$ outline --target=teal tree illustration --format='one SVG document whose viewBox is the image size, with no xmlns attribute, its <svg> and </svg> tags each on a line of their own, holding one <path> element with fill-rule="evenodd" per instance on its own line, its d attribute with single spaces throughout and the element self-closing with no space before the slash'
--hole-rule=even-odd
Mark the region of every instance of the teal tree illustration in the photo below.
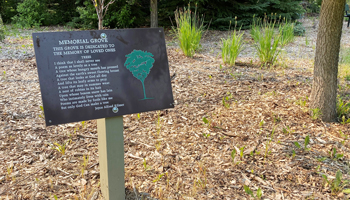
<svg viewBox="0 0 350 200">
<path fill-rule="evenodd" d="M 138 50 L 133 50 L 130 54 L 126 55 L 127 58 L 124 64 L 125 67 L 132 73 L 134 77 L 141 81 L 143 87 L 144 97 L 144 98 L 140 100 L 152 99 L 154 98 L 147 98 L 146 95 L 144 81 L 150 72 L 151 68 L 152 68 L 155 61 L 153 58 L 153 54 L 146 51 Z"/>
</svg>

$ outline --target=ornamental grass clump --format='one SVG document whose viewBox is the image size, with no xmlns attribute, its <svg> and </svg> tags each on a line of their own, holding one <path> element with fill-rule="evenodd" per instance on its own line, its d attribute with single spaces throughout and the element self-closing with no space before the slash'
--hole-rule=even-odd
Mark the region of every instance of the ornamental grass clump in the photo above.
<svg viewBox="0 0 350 200">
<path fill-rule="evenodd" d="M 257 51 L 257 53 L 261 63 L 266 66 L 267 65 L 272 65 L 276 62 L 277 58 L 281 51 L 280 45 L 281 43 L 282 37 L 279 31 L 276 32 L 274 29 L 275 29 L 276 20 L 269 20 L 266 16 L 262 22 L 261 19 L 256 20 L 255 19 L 251 28 L 251 35 L 255 43 L 254 46 Z"/>
<path fill-rule="evenodd" d="M 194 12 L 191 12 L 190 8 L 190 4 L 187 9 L 185 7 L 182 11 L 182 9 L 177 9 L 175 12 L 175 18 L 177 26 L 175 30 L 176 35 L 180 43 L 180 47 L 184 54 L 189 57 L 193 57 L 193 56 L 195 52 L 199 47 L 202 34 L 204 30 L 203 17 L 201 19 L 197 14 L 197 6 Z"/>
<path fill-rule="evenodd" d="M 283 46 L 283 47 L 290 43 L 294 41 L 294 24 L 290 22 L 287 21 L 289 20 L 282 20 L 286 22 L 282 24 L 279 27 L 279 32 L 281 35 L 281 46 Z"/>
<path fill-rule="evenodd" d="M 243 48 L 243 34 L 239 29 L 238 33 L 235 29 L 227 39 L 222 39 L 222 56 L 223 62 L 228 64 L 232 66 L 233 65 L 235 64 L 236 59 L 242 50 Z M 236 20 L 235 24 L 235 28 L 236 28 L 237 22 Z"/>
</svg>

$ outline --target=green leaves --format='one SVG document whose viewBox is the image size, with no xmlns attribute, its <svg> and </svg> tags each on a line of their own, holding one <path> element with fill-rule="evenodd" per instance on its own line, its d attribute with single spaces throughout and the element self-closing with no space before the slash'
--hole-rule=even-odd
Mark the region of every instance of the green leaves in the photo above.
<svg viewBox="0 0 350 200">
<path fill-rule="evenodd" d="M 235 148 L 234 148 L 231 153 L 232 162 L 235 163 L 234 158 L 235 160 L 236 153 L 237 153 Z"/>
<path fill-rule="evenodd" d="M 202 120 L 205 124 L 209 124 L 209 120 L 205 117 L 203 117 Z"/>
<path fill-rule="evenodd" d="M 250 195 L 254 198 L 254 196 L 253 192 L 249 187 L 249 186 L 244 185 L 244 189 L 246 193 Z"/>
<path fill-rule="evenodd" d="M 262 191 L 261 188 L 258 188 L 256 194 L 256 195 L 255 197 L 253 191 L 248 187 L 250 186 L 244 185 L 244 191 L 249 195 L 255 199 L 261 199 L 262 195 Z"/>
</svg>

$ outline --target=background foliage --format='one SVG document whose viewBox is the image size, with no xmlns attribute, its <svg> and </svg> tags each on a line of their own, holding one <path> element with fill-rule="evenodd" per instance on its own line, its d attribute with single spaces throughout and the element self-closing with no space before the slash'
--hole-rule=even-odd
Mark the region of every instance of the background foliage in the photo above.
<svg viewBox="0 0 350 200">
<path fill-rule="evenodd" d="M 230 21 L 234 21 L 237 16 L 237 27 L 248 28 L 252 22 L 253 16 L 260 17 L 273 13 L 286 18 L 294 20 L 301 17 L 306 12 L 319 12 L 320 5 L 322 0 L 222 0 L 158 0 L 158 4 L 159 26 L 169 26 L 174 25 L 174 11 L 178 8 L 186 7 L 190 4 L 193 9 L 197 4 L 198 13 L 204 14 L 205 24 L 210 24 L 211 29 L 225 30 L 229 28 Z M 24 27 L 29 27 L 43 25 L 69 25 L 73 27 L 85 29 L 93 29 L 97 28 L 97 16 L 94 8 L 90 0 L 0 0 L 0 13 L 5 24 L 16 23 Z M 150 26 L 150 0 L 117 0 L 110 7 L 104 19 L 104 26 L 108 28 L 125 28 Z"/>
</svg>

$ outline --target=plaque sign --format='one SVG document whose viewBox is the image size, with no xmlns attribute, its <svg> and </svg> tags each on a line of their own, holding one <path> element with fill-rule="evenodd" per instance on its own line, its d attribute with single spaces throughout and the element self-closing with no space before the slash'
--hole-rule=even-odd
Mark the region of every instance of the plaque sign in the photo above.
<svg viewBox="0 0 350 200">
<path fill-rule="evenodd" d="M 163 28 L 149 28 L 143 29 L 102 30 L 63 32 L 51 32 L 33 33 L 33 41 L 38 71 L 46 124 L 47 126 L 80 121 L 118 116 L 174 107 L 164 33 Z"/>
</svg>

